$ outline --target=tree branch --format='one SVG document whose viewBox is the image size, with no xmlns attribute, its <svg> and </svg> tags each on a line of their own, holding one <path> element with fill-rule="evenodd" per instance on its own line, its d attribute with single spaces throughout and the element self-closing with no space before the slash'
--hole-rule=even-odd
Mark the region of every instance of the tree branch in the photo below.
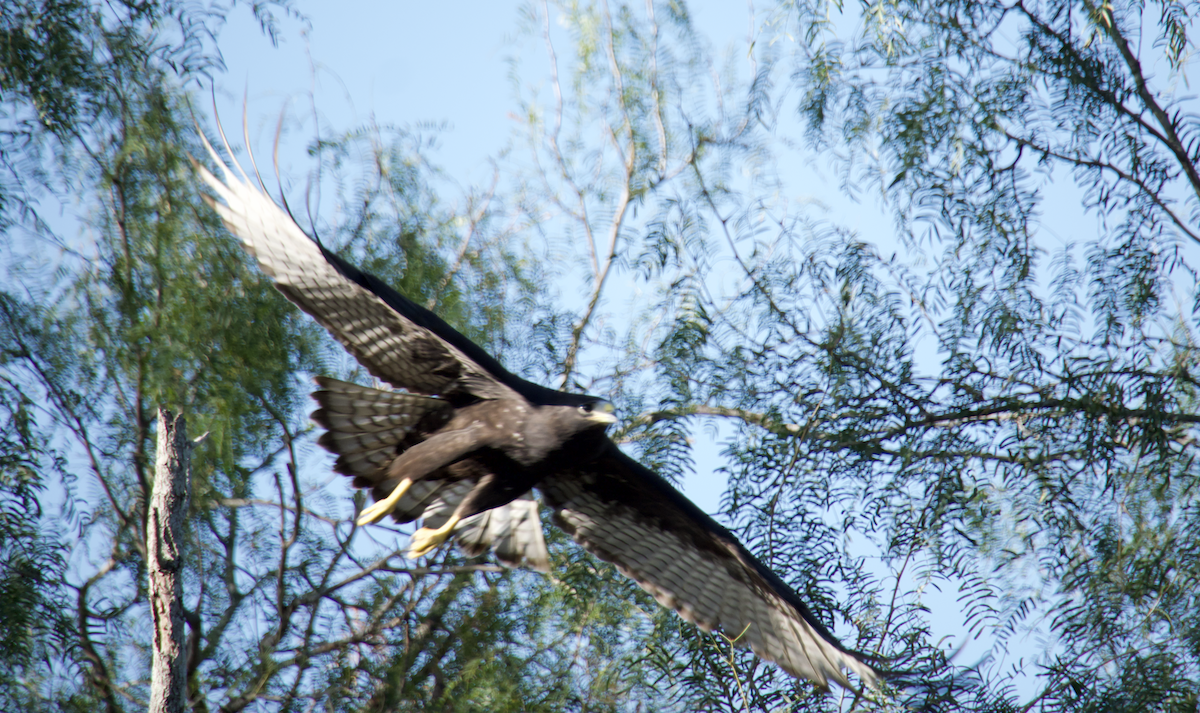
<svg viewBox="0 0 1200 713">
<path fill-rule="evenodd" d="M 182 549 L 184 524 L 188 507 L 191 444 L 186 437 L 186 423 L 182 415 L 173 419 L 170 413 L 160 408 L 158 412 L 158 440 L 155 475 L 147 517 L 147 564 L 153 632 L 149 713 L 184 713 L 186 706 L 186 657 L 182 595 Z"/>
</svg>

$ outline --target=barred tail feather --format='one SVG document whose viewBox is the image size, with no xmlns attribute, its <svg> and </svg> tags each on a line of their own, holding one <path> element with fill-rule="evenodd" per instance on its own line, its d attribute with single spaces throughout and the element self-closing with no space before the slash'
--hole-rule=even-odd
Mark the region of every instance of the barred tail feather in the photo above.
<svg viewBox="0 0 1200 713">
<path fill-rule="evenodd" d="M 324 377 L 316 377 L 320 389 L 311 394 L 320 406 L 310 417 L 328 431 L 317 442 L 339 456 L 335 464 L 335 471 L 354 477 L 355 487 L 385 488 L 388 493 L 395 484 L 385 484 L 387 467 L 395 457 L 409 446 L 413 431 L 434 429 L 450 417 L 452 410 L 446 402 L 440 399 L 368 387 Z"/>
</svg>

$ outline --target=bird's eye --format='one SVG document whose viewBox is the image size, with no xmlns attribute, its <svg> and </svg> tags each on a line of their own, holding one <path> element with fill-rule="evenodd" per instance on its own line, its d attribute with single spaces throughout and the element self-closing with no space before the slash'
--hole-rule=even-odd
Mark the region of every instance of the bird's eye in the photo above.
<svg viewBox="0 0 1200 713">
<path fill-rule="evenodd" d="M 588 414 L 592 413 L 594 408 L 593 404 L 587 403 L 579 407 L 580 411 L 584 413 L 584 414 Z"/>
</svg>

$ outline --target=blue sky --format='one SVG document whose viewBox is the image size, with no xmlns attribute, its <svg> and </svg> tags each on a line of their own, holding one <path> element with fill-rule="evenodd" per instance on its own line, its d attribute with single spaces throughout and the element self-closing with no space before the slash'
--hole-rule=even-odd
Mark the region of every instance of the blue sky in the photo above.
<svg viewBox="0 0 1200 713">
<path fill-rule="evenodd" d="M 512 35 L 518 2 L 448 2 L 300 3 L 299 8 L 311 21 L 311 31 L 292 19 L 282 23 L 279 47 L 274 48 L 241 5 L 219 38 L 228 71 L 216 79 L 221 102 L 240 114 L 243 93 L 248 99 L 252 131 L 273 134 L 279 111 L 287 102 L 290 116 L 306 120 L 289 139 L 301 147 L 315 132 L 311 119 L 313 104 L 326 127 L 350 128 L 373 119 L 381 124 L 449 123 L 451 129 L 437 158 L 451 175 L 466 183 L 507 142 L 511 121 L 505 117 L 512 103 L 505 59 L 510 51 L 505 35 Z"/>
</svg>

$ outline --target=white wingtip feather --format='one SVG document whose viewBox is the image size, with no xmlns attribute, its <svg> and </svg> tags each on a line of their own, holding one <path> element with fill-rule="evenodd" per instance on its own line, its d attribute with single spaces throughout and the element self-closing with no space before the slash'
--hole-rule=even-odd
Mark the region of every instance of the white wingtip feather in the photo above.
<svg viewBox="0 0 1200 713">
<path fill-rule="evenodd" d="M 231 181 L 235 179 L 231 171 L 216 151 L 215 148 L 207 138 L 204 132 L 197 127 L 197 132 L 212 162 L 220 167 L 224 176 L 226 181 Z M 198 167 L 207 184 L 221 183 L 218 179 L 201 164 Z"/>
<path fill-rule="evenodd" d="M 203 141 L 213 162 L 220 167 L 224 181 L 202 165 L 197 167 L 198 174 L 220 200 L 212 204 L 227 226 L 256 258 L 262 270 L 283 286 L 299 284 L 323 284 L 321 276 L 333 274 L 333 269 L 321 253 L 319 248 L 271 198 L 250 180 L 237 161 L 233 160 L 240 177 L 222 159 L 206 137 Z M 324 281 L 335 285 L 340 279 Z"/>
</svg>

